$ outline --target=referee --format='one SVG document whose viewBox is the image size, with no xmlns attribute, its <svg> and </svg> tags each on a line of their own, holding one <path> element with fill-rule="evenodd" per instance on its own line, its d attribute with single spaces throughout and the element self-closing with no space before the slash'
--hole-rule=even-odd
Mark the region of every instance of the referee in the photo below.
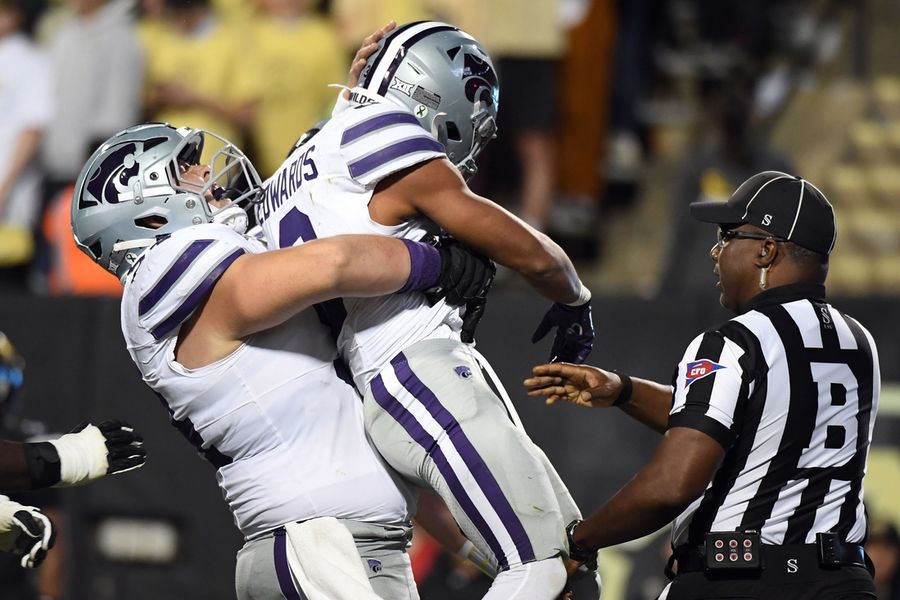
<svg viewBox="0 0 900 600">
<path fill-rule="evenodd" d="M 863 551 L 867 530 L 862 484 L 881 387 L 876 347 L 866 328 L 825 301 L 825 279 L 836 236 L 833 209 L 821 192 L 807 180 L 768 170 L 746 180 L 726 202 L 697 202 L 690 205 L 694 218 L 719 225 L 718 241 L 710 251 L 723 305 L 738 315 L 692 340 L 679 364 L 671 387 L 588 366 L 561 364 L 539 365 L 526 383 L 530 394 L 594 407 L 615 406 L 665 435 L 654 457 L 625 487 L 587 519 L 568 526 L 572 561 L 586 560 L 595 550 L 647 535 L 673 520 L 673 555 L 668 571 L 678 573 L 659 598 L 669 600 L 702 598 L 875 599 L 871 565 Z"/>
</svg>

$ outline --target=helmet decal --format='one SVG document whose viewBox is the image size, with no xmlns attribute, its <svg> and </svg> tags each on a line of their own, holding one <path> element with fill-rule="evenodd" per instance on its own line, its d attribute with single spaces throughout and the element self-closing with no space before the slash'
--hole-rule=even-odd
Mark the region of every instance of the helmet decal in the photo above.
<svg viewBox="0 0 900 600">
<path fill-rule="evenodd" d="M 498 79 L 494 70 L 489 62 L 471 53 L 466 53 L 464 57 L 464 69 L 462 74 L 465 84 L 465 93 L 468 100 L 475 102 L 482 99 L 480 92 L 482 89 L 486 89 L 488 93 L 487 95 L 491 103 L 497 103 L 494 97 L 495 91 L 499 89 Z"/>
<path fill-rule="evenodd" d="M 127 186 L 131 177 L 136 176 L 139 170 L 138 166 L 133 160 L 127 161 L 128 154 L 133 155 L 138 147 L 133 143 L 127 143 L 109 154 L 102 162 L 92 175 L 87 184 L 88 191 L 96 198 L 111 204 L 118 203 L 118 195 L 122 188 Z M 99 201 L 83 195 L 79 200 L 79 209 L 97 205 Z"/>
</svg>

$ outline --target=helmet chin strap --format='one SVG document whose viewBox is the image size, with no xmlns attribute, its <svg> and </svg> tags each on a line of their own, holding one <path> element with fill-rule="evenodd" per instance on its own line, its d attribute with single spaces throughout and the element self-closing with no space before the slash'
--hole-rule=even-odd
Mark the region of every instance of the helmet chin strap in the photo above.
<svg viewBox="0 0 900 600">
<path fill-rule="evenodd" d="M 124 250 L 149 247 L 156 243 L 156 238 L 140 238 L 142 239 L 122 240 L 115 243 L 112 248 L 112 252 L 116 252 Z"/>
<path fill-rule="evenodd" d="M 246 233 L 248 225 L 248 217 L 245 211 L 240 206 L 232 205 L 224 208 L 213 214 L 211 222 L 225 225 L 240 234 Z"/>
</svg>

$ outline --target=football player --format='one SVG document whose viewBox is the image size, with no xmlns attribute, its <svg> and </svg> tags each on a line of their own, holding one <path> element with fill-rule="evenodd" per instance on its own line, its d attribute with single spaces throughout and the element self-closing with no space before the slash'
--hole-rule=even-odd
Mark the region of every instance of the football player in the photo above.
<svg viewBox="0 0 900 600">
<path fill-rule="evenodd" d="M 594 343 L 589 294 L 566 255 L 554 242 L 487 199 L 474 195 L 465 182 L 476 171 L 475 158 L 495 134 L 500 87 L 490 58 L 478 41 L 451 25 L 425 21 L 400 27 L 386 36 L 368 59 L 357 84 L 318 131 L 305 137 L 265 185 L 265 198 L 254 208 L 270 249 L 287 248 L 346 233 L 367 233 L 414 241 L 444 231 L 522 275 L 537 291 L 554 302 L 531 340 L 535 342 L 556 328 L 550 359 L 582 363 Z M 441 495 L 465 534 L 483 554 L 493 557 L 501 570 L 486 598 L 554 599 L 564 587 L 565 526 L 581 514 L 544 453 L 530 440 L 490 366 L 474 348 L 460 309 L 413 295 L 348 299 L 330 305 L 327 314 L 342 354 L 364 399 L 366 430 L 383 457 L 406 478 Z M 593 573 L 581 573 L 590 590 L 583 597 L 599 596 L 599 582 Z"/>
<path fill-rule="evenodd" d="M 122 327 L 128 350 L 144 379 L 168 409 L 173 423 L 216 468 L 216 477 L 246 543 L 238 554 L 236 578 L 237 598 L 373 598 L 372 585 L 382 598 L 417 598 L 405 548 L 409 535 L 409 492 L 383 464 L 365 438 L 360 401 L 353 388 L 339 378 L 334 342 L 311 306 L 335 296 L 355 296 L 435 290 L 460 304 L 483 298 L 494 272 L 488 261 L 455 245 L 440 246 L 376 236 L 344 236 L 270 253 L 256 240 L 243 235 L 248 219 L 242 207 L 256 202 L 262 191 L 258 175 L 246 156 L 231 143 L 207 131 L 144 123 L 109 138 L 89 159 L 76 182 L 72 208 L 72 230 L 80 249 L 123 282 Z M 211 163 L 198 164 L 205 151 Z"/>
</svg>

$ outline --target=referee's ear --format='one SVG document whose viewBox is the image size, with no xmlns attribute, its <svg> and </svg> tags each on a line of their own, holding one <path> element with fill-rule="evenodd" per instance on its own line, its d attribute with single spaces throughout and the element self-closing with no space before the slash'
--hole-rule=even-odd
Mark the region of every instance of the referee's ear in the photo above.
<svg viewBox="0 0 900 600">
<path fill-rule="evenodd" d="M 762 269 L 766 269 L 773 266 L 780 253 L 781 249 L 778 242 L 770 238 L 761 241 L 760 247 L 754 261 L 755 267 Z"/>
</svg>

